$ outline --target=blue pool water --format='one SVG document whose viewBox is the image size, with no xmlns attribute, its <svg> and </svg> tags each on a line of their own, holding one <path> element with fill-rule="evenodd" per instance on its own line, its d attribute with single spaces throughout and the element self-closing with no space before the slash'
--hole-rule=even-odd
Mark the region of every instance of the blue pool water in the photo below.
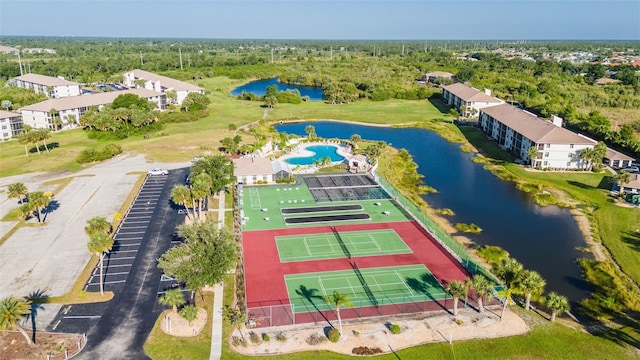
<svg viewBox="0 0 640 360">
<path fill-rule="evenodd" d="M 337 153 L 337 147 L 333 146 L 324 145 L 306 146 L 306 150 L 316 153 L 314 155 L 306 157 L 297 157 L 289 158 L 284 161 L 292 165 L 313 165 L 316 161 L 325 157 L 330 157 L 332 162 L 341 161 L 345 158 Z"/>
</svg>

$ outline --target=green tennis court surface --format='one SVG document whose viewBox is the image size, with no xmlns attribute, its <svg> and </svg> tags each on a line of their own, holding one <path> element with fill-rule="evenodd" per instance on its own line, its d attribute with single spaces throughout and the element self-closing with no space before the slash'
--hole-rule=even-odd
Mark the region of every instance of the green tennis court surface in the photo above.
<svg viewBox="0 0 640 360">
<path fill-rule="evenodd" d="M 449 298 L 432 273 L 422 264 L 400 266 L 358 269 L 357 265 L 351 270 L 346 270 L 285 275 L 285 280 L 293 311 L 297 313 L 309 311 L 311 307 L 318 310 L 329 310 L 334 308 L 323 300 L 323 296 L 330 295 L 335 291 L 347 295 L 355 307 L 379 306 L 389 304 L 396 304 Z"/>
<path fill-rule="evenodd" d="M 412 253 L 411 250 L 393 229 L 387 230 L 340 232 L 286 236 L 277 236 L 276 241 L 281 263 L 299 261 L 370 256 Z"/>
</svg>

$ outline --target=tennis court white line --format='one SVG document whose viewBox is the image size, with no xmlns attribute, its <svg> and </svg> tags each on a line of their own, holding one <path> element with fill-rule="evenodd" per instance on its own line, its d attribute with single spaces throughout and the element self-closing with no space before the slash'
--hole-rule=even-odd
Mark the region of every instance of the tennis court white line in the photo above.
<svg viewBox="0 0 640 360">
<path fill-rule="evenodd" d="M 414 292 L 406 283 L 402 277 L 398 272 L 394 270 L 395 274 L 399 277 L 401 281 L 404 285 L 407 290 L 411 293 L 413 294 Z"/>
<path fill-rule="evenodd" d="M 365 268 L 359 270 L 366 272 L 367 275 L 371 275 L 389 273 L 390 271 L 389 267 L 384 268 Z M 318 279 L 317 273 L 313 273 L 309 275 L 297 274 L 286 275 L 291 279 L 300 279 L 304 280 L 309 279 Z M 429 270 L 423 265 L 405 265 L 401 266 L 391 266 L 396 269 L 415 270 Z M 321 272 L 329 275 L 323 275 L 323 277 L 343 277 L 343 274 L 335 274 L 331 275 L 331 273 L 345 273 L 352 272 L 352 270 L 335 270 L 331 271 L 321 271 Z"/>
<path fill-rule="evenodd" d="M 331 295 L 327 293 L 325 288 L 324 287 L 322 280 L 322 278 L 321 277 L 317 277 L 318 281 L 322 291 L 322 293 L 326 295 L 327 296 Z"/>
<path fill-rule="evenodd" d="M 312 256 L 311 253 L 311 252 L 307 243 L 306 238 L 303 238 L 303 241 L 305 245 L 308 256 Z"/>
<path fill-rule="evenodd" d="M 368 235 L 371 240 L 375 245 L 378 251 L 382 251 L 382 249 L 380 248 L 379 244 L 376 239 L 371 235 L 373 234 L 368 234 Z"/>
</svg>

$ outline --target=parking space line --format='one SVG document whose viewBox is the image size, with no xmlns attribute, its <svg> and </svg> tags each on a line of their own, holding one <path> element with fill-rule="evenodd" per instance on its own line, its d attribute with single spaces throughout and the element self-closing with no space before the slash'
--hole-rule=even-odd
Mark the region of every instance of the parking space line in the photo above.
<svg viewBox="0 0 640 360">
<path fill-rule="evenodd" d="M 151 221 L 147 220 L 143 220 L 145 221 L 126 221 L 125 224 L 136 224 L 145 223 L 147 224 Z"/>
<path fill-rule="evenodd" d="M 109 268 L 114 267 L 130 267 L 134 264 L 116 264 L 112 265 L 108 265 Z"/>
<path fill-rule="evenodd" d="M 129 274 L 129 271 L 125 271 L 127 272 L 110 273 L 106 273 L 105 276 L 113 276 L 118 275 Z"/>
<path fill-rule="evenodd" d="M 77 315 L 73 316 L 65 316 L 62 318 L 67 319 L 86 319 L 99 318 L 102 316 L 100 315 Z"/>
<path fill-rule="evenodd" d="M 127 281 L 125 280 L 116 280 L 114 281 L 104 281 L 103 284 L 108 284 L 123 283 Z M 100 285 L 99 281 L 98 283 L 92 283 L 86 284 L 89 286 L 98 286 Z"/>
<path fill-rule="evenodd" d="M 114 254 L 123 253 L 137 252 L 140 250 L 120 250 L 113 252 Z"/>
<path fill-rule="evenodd" d="M 131 259 L 135 259 L 135 257 L 119 257 L 117 258 L 111 258 L 108 260 L 120 260 Z"/>
<path fill-rule="evenodd" d="M 120 246 L 138 246 L 142 243 L 134 243 L 132 244 L 117 244 Z"/>
</svg>

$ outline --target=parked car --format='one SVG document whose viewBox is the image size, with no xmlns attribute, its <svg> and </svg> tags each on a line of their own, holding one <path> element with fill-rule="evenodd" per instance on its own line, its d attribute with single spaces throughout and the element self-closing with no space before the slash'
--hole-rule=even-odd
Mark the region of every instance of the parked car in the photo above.
<svg viewBox="0 0 640 360">
<path fill-rule="evenodd" d="M 640 167 L 636 166 L 628 166 L 626 167 L 621 169 L 621 170 L 626 171 L 630 173 L 636 173 L 640 171 Z"/>
<path fill-rule="evenodd" d="M 166 169 L 155 168 L 148 171 L 149 176 L 150 175 L 168 175 L 168 170 Z"/>
</svg>

